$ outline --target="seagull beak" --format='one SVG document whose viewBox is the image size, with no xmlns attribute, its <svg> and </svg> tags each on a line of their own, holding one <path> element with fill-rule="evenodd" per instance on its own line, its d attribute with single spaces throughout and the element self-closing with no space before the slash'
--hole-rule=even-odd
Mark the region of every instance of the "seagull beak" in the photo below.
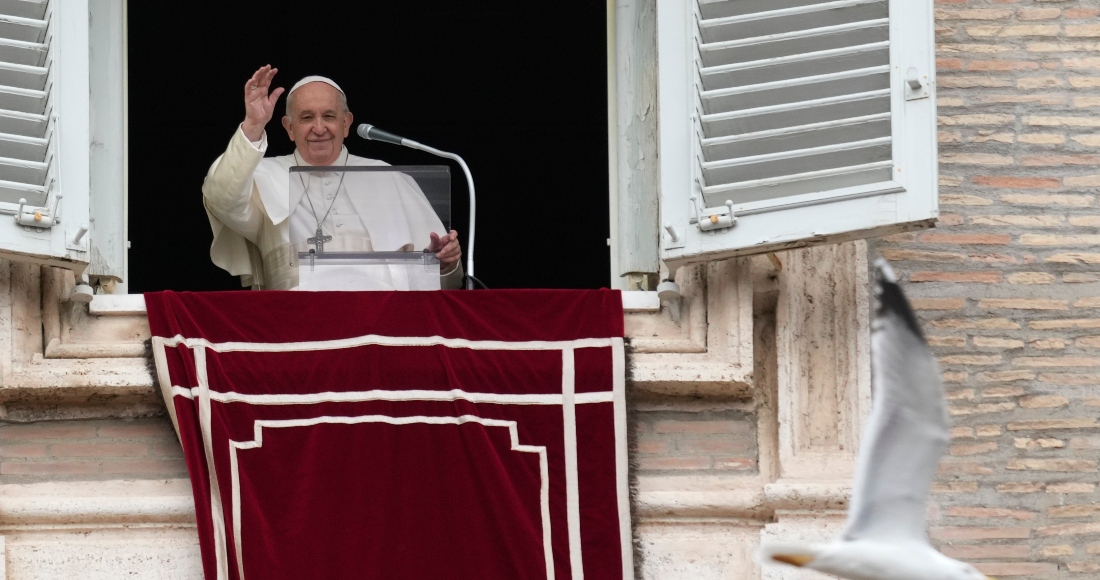
<svg viewBox="0 0 1100 580">
<path fill-rule="evenodd" d="M 803 567 L 814 559 L 812 556 L 801 554 L 774 554 L 770 557 L 776 561 L 798 567 Z"/>
</svg>

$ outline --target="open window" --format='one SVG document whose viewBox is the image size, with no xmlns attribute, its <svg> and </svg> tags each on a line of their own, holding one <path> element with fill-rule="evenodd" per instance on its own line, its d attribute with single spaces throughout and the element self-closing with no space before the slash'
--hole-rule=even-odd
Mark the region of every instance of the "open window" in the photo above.
<svg viewBox="0 0 1100 580">
<path fill-rule="evenodd" d="M 123 215 L 123 178 L 124 172 L 121 28 L 122 0 L 21 0 L 0 3 L 0 131 L 0 256 L 8 259 L 38 262 L 84 272 L 90 262 L 100 264 L 90 274 L 122 279 L 122 252 L 107 253 L 95 243 L 97 225 L 103 240 L 114 239 L 120 251 L 124 245 L 123 219 L 105 225 L 90 208 L 95 207 L 100 215 Z M 113 198 L 92 199 L 109 188 Z"/>
<path fill-rule="evenodd" d="M 861 238 L 930 226 L 938 214 L 934 87 L 933 10 L 931 1 L 897 0 L 658 0 L 658 25 L 661 191 L 661 256 L 669 265 L 787 249 L 816 243 Z"/>
</svg>

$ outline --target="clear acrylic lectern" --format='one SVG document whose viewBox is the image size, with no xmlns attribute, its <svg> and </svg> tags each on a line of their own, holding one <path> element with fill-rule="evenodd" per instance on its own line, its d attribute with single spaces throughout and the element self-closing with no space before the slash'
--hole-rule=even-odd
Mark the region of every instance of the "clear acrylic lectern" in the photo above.
<svg viewBox="0 0 1100 580">
<path fill-rule="evenodd" d="M 424 232 L 433 231 L 442 236 L 450 229 L 450 172 L 448 166 L 297 166 L 291 168 L 289 185 L 290 267 L 298 269 L 298 290 L 439 290 L 440 265 L 433 253 L 425 251 L 430 241 Z"/>
</svg>

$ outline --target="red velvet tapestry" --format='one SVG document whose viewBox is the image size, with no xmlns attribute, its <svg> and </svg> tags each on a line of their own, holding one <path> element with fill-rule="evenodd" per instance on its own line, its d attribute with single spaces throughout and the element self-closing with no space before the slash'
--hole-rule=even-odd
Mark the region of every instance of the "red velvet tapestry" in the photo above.
<svg viewBox="0 0 1100 580">
<path fill-rule="evenodd" d="M 526 290 L 462 292 L 289 292 L 155 293 L 145 294 L 158 379 L 181 440 L 193 487 L 202 557 L 206 580 L 337 578 L 616 579 L 633 577 L 628 497 L 622 303 L 619 292 Z"/>
</svg>

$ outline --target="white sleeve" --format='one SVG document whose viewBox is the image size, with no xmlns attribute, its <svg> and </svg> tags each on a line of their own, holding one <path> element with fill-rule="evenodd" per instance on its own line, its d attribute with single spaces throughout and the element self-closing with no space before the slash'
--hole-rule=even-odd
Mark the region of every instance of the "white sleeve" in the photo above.
<svg viewBox="0 0 1100 580">
<path fill-rule="evenodd" d="M 257 243 L 263 218 L 262 207 L 253 182 L 253 173 L 263 157 L 267 147 L 266 131 L 258 143 L 249 141 L 239 126 L 232 138 L 226 151 L 211 166 L 202 187 L 204 205 L 211 215 L 226 226 L 250 241 Z"/>
</svg>

